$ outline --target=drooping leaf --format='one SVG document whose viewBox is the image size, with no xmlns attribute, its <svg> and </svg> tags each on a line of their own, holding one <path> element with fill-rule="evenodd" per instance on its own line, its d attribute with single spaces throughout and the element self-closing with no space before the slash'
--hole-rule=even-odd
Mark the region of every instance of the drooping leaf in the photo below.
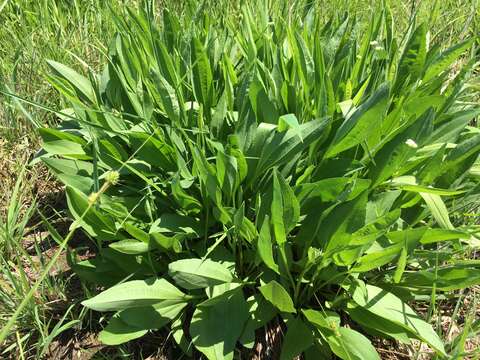
<svg viewBox="0 0 480 360">
<path fill-rule="evenodd" d="M 97 311 L 114 311 L 143 306 L 150 306 L 165 300 L 173 300 L 182 301 L 186 299 L 184 294 L 165 279 L 157 278 L 153 278 L 145 280 L 134 280 L 116 285 L 106 290 L 92 298 L 81 302 L 84 306 Z"/>
<path fill-rule="evenodd" d="M 125 323 L 119 317 L 115 316 L 109 321 L 109 324 L 100 332 L 99 337 L 99 341 L 104 344 L 112 346 L 121 344 L 141 337 L 147 333 L 147 330 L 141 329 L 136 328 Z"/>
<path fill-rule="evenodd" d="M 91 84 L 89 80 L 75 71 L 69 67 L 63 64 L 50 60 L 46 61 L 54 71 L 56 75 L 60 77 L 64 80 L 68 82 L 77 92 L 80 97 L 91 102 L 94 102 L 94 92 Z"/>
<path fill-rule="evenodd" d="M 355 303 L 364 309 L 376 315 L 393 322 L 407 329 L 434 348 L 440 354 L 444 355 L 445 351 L 443 343 L 437 333 L 433 330 L 432 326 L 419 317 L 409 306 L 396 296 L 378 287 L 367 284 L 363 286 L 356 286 L 348 289 Z"/>
</svg>

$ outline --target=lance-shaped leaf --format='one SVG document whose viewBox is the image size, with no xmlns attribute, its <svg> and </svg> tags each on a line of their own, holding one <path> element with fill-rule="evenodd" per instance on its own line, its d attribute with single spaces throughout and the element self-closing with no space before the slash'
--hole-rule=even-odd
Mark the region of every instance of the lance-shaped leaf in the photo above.
<svg viewBox="0 0 480 360">
<path fill-rule="evenodd" d="M 99 335 L 99 339 L 103 344 L 112 346 L 121 344 L 141 337 L 146 334 L 148 330 L 144 329 L 140 329 L 133 326 L 127 324 L 121 320 L 118 316 L 114 316 L 109 322 L 107 326 L 101 331 Z"/>
<path fill-rule="evenodd" d="M 270 223 L 268 215 L 264 221 L 258 236 L 257 245 L 257 251 L 260 258 L 265 264 L 269 268 L 279 274 L 279 268 L 274 259 L 272 246 L 272 242 L 270 230 Z"/>
<path fill-rule="evenodd" d="M 84 306 L 97 311 L 114 311 L 137 307 L 153 305 L 161 302 L 165 300 L 173 300 L 182 301 L 186 300 L 186 295 L 164 279 L 158 278 L 156 279 L 152 278 L 145 280 L 136 280 L 130 281 L 116 285 L 106 290 L 92 298 L 82 302 Z"/>
<path fill-rule="evenodd" d="M 276 166 L 279 166 L 288 162 L 296 156 L 298 156 L 313 142 L 319 139 L 326 129 L 330 119 L 324 118 L 323 119 L 313 120 L 300 125 L 299 128 L 290 128 L 285 131 L 278 131 L 273 127 L 259 126 L 259 130 L 262 129 L 262 136 L 255 137 L 252 147 L 248 155 L 259 157 L 255 173 L 255 177 L 259 176 L 263 176 L 264 172 Z"/>
<path fill-rule="evenodd" d="M 232 282 L 234 278 L 230 270 L 224 265 L 218 262 L 213 261 L 207 258 L 208 259 L 185 259 L 176 261 L 169 264 L 169 274 L 175 281 L 178 285 L 186 289 L 198 289 Z"/>
<path fill-rule="evenodd" d="M 431 193 L 421 192 L 419 193 L 425 201 L 432 214 L 432 215 L 442 228 L 447 229 L 454 229 L 454 228 L 449 218 L 448 211 L 445 204 L 439 195 Z"/>
<path fill-rule="evenodd" d="M 337 131 L 331 144 L 325 155 L 326 159 L 332 157 L 341 152 L 351 148 L 366 141 L 371 133 L 382 123 L 388 103 L 389 89 L 387 85 L 382 85 L 372 96 L 353 113 L 350 117 L 345 120 Z"/>
<path fill-rule="evenodd" d="M 213 94 L 212 73 L 208 57 L 203 45 L 201 43 L 197 38 L 192 38 L 191 45 L 191 54 L 192 72 L 193 88 L 197 101 L 205 106 L 207 109 L 211 107 Z"/>
<path fill-rule="evenodd" d="M 426 58 L 426 50 L 427 28 L 425 24 L 421 24 L 418 28 L 413 31 L 403 51 L 399 64 L 394 88 L 396 93 L 405 83 L 414 83 L 422 73 Z"/>
<path fill-rule="evenodd" d="M 213 306 L 206 306 L 198 307 L 193 315 L 190 326 L 190 333 L 192 341 L 196 348 L 206 356 L 208 360 L 232 360 L 236 344 L 240 336 L 249 317 L 248 305 L 245 300 L 241 289 L 237 288 L 233 295 L 227 298 L 222 298 Z"/>
<path fill-rule="evenodd" d="M 74 88 L 77 93 L 79 97 L 81 97 L 85 100 L 89 100 L 90 102 L 94 102 L 94 92 L 91 84 L 89 80 L 85 77 L 79 74 L 75 71 L 69 67 L 60 63 L 48 59 L 47 64 L 52 68 L 56 75 L 60 77 L 63 80 L 67 82 Z"/>
<path fill-rule="evenodd" d="M 300 215 L 300 205 L 292 189 L 280 173 L 275 169 L 273 173 L 272 183 L 268 190 L 261 200 L 262 202 L 258 214 L 257 222 L 262 228 L 266 218 L 269 217 L 271 222 L 276 242 L 280 244 L 285 243 L 287 234 L 294 229 L 297 223 Z"/>
<path fill-rule="evenodd" d="M 279 310 L 282 312 L 291 313 L 296 313 L 293 302 L 287 291 L 279 283 L 273 280 L 266 284 L 258 288 L 263 297 L 275 306 Z"/>
<path fill-rule="evenodd" d="M 374 314 L 403 327 L 412 332 L 422 340 L 434 348 L 440 354 L 445 355 L 445 351 L 443 343 L 439 336 L 433 329 L 431 325 L 426 322 L 398 297 L 378 287 L 370 285 L 359 285 L 350 287 L 348 291 L 351 295 L 354 302 L 364 309 Z"/>
<path fill-rule="evenodd" d="M 353 359 L 358 360 L 379 360 L 380 358 L 370 341 L 363 335 L 352 329 L 344 327 L 340 327 L 340 319 L 338 314 L 328 311 L 318 311 L 309 309 L 302 311 L 309 322 L 316 327 L 322 336 L 326 341 L 334 354 L 343 359 L 349 360 Z"/>
</svg>

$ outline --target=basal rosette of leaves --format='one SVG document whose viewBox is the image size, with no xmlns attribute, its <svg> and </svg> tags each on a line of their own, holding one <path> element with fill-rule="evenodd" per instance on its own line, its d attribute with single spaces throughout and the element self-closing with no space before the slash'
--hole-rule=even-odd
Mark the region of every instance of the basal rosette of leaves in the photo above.
<svg viewBox="0 0 480 360">
<path fill-rule="evenodd" d="M 470 246 L 478 228 L 452 225 L 447 208 L 456 200 L 478 193 L 478 180 L 468 171 L 476 163 L 480 148 L 480 133 L 468 125 L 480 112 L 466 100 L 470 90 L 465 84 L 474 62 L 468 62 L 452 76 L 451 65 L 471 48 L 471 39 L 443 51 L 439 44 L 428 44 L 426 25 L 414 26 L 401 42 L 386 6 L 373 16 L 368 28 L 360 31 L 353 17 L 337 18 L 324 25 L 317 20 L 315 9 L 283 17 L 283 9 L 259 5 L 217 18 L 199 13 L 180 16 L 165 10 L 159 23 L 148 9 L 117 17 L 118 32 L 108 48 L 108 60 L 102 72 L 85 77 L 58 63 L 51 62 L 51 83 L 71 102 L 71 108 L 61 111 L 61 127 L 40 129 L 43 140 L 42 160 L 66 186 L 68 207 L 74 220 L 98 245 L 98 256 L 81 262 L 73 252 L 69 258 L 73 269 L 83 280 L 106 288 L 82 304 L 91 309 L 112 314 L 99 339 L 113 346 L 142 336 L 149 331 L 169 327 L 178 346 L 189 355 L 194 347 L 209 359 L 232 359 L 237 347 L 253 348 L 256 334 L 274 318 L 285 324 L 281 358 L 290 359 L 303 353 L 306 358 L 380 359 L 366 334 L 410 343 L 414 338 L 427 344 L 442 358 L 449 350 L 429 323 L 408 306 L 407 301 L 480 284 L 479 262 L 458 260 Z M 119 172 L 118 182 L 99 193 L 110 170 Z"/>
</svg>

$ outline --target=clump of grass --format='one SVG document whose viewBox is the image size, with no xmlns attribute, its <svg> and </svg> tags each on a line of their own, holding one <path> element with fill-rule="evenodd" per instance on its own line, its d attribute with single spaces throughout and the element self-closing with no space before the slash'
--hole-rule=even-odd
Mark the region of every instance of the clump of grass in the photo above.
<svg viewBox="0 0 480 360">
<path fill-rule="evenodd" d="M 5 213 L 0 214 L 0 261 L 1 265 L 0 280 L 0 325 L 2 329 L 18 308 L 19 304 L 24 301 L 33 284 L 37 279 L 37 274 L 42 272 L 46 263 L 50 260 L 40 245 L 47 240 L 41 237 L 41 233 L 37 230 L 38 226 L 32 225 L 31 221 L 37 210 L 37 205 L 35 201 L 25 204 L 21 190 L 27 180 L 24 167 L 18 174 L 18 178 L 10 198 Z M 33 297 L 29 298 L 24 309 L 16 322 L 15 332 L 0 348 L 1 357 L 11 356 L 24 359 L 32 357 L 41 358 L 46 354 L 53 339 L 79 322 L 71 317 L 78 316 L 78 312 L 72 312 L 73 306 L 68 304 L 69 300 L 67 295 L 68 279 L 60 276 L 48 276 Z M 30 239 L 30 249 L 26 248 L 27 239 Z"/>
<path fill-rule="evenodd" d="M 3 94 L 18 94 L 29 101 L 50 108 L 62 107 L 62 99 L 58 97 L 45 80 L 45 59 L 53 59 L 67 63 L 80 70 L 87 65 L 95 69 L 103 56 L 102 44 L 106 42 L 113 30 L 113 23 L 109 9 L 129 4 L 134 5 L 136 1 L 121 1 L 117 0 L 99 1 L 77 1 L 67 2 L 55 0 L 49 1 L 20 0 L 2 2 L 3 6 L 0 12 L 0 21 L 2 25 L 0 32 L 0 68 L 1 90 Z M 0 136 L 9 141 L 15 142 L 17 138 L 30 134 L 30 140 L 36 140 L 31 131 L 41 125 L 55 122 L 55 117 L 39 108 L 7 95 L 2 97 L 0 105 Z"/>
</svg>

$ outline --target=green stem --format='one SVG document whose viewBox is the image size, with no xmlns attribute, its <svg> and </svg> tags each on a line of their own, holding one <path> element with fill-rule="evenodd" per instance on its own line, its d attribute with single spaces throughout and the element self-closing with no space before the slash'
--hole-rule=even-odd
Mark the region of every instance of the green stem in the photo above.
<svg viewBox="0 0 480 360">
<path fill-rule="evenodd" d="M 291 283 L 292 288 L 295 289 L 296 287 L 296 285 L 291 273 L 290 273 L 288 265 L 288 262 L 283 244 L 279 244 L 279 247 L 280 257 L 283 263 L 283 265 L 290 281 Z"/>
</svg>

